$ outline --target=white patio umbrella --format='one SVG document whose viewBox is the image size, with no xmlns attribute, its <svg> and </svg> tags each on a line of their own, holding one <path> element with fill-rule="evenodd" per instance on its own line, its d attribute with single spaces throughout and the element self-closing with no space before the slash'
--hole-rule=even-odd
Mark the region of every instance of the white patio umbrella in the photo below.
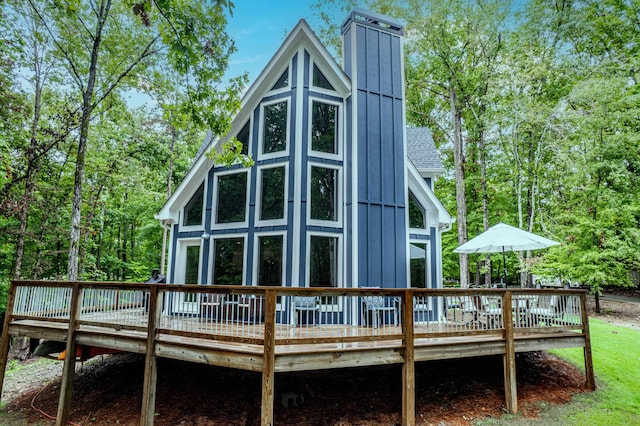
<svg viewBox="0 0 640 426">
<path fill-rule="evenodd" d="M 561 244 L 558 242 L 503 223 L 500 223 L 492 227 L 455 249 L 454 252 L 459 253 L 491 253 L 502 252 L 504 265 L 504 253 L 507 251 L 518 251 L 533 250 L 545 248 Z"/>
</svg>

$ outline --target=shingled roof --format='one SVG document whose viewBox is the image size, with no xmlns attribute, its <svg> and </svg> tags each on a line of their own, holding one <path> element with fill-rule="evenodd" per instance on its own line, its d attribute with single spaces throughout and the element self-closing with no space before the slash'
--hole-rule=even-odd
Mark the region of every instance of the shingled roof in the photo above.
<svg viewBox="0 0 640 426">
<path fill-rule="evenodd" d="M 444 167 L 439 154 L 436 148 L 430 129 L 426 127 L 406 127 L 407 143 L 407 150 L 409 159 L 420 172 L 435 173 L 440 173 L 444 172 Z"/>
</svg>

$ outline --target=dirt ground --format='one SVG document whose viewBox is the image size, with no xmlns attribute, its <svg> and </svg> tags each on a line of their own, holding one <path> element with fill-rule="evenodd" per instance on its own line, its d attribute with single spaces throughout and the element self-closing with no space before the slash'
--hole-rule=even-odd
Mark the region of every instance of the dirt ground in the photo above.
<svg viewBox="0 0 640 426">
<path fill-rule="evenodd" d="M 373 367 L 280 374 L 276 376 L 275 423 L 291 425 L 392 425 L 401 423 L 401 366 Z M 260 421 L 261 374 L 163 359 L 159 359 L 155 425 L 168 425 L 256 425 Z M 417 422 L 421 425 L 466 425 L 478 420 L 501 416 L 505 412 L 501 356 L 469 359 L 420 363 L 416 365 Z M 139 425 L 143 376 L 143 357 L 130 354 L 99 357 L 86 363 L 75 375 L 71 419 L 74 425 Z M 7 374 L 1 400 L 6 403 L 0 415 L 0 423 L 7 426 L 26 425 L 53 425 L 54 421 L 45 417 L 55 415 L 59 395 L 61 363 L 26 360 L 13 372 Z M 542 403 L 560 404 L 568 402 L 575 394 L 585 391 L 583 374 L 572 366 L 544 352 L 518 354 L 517 382 L 520 414 L 524 417 L 536 417 Z M 590 312 L 591 316 L 623 326 L 640 329 L 640 304 L 605 299 L 601 300 L 602 314 Z M 297 406 L 283 407 L 282 394 L 296 395 Z M 590 311 L 594 305 L 591 295 L 589 301 Z"/>
</svg>

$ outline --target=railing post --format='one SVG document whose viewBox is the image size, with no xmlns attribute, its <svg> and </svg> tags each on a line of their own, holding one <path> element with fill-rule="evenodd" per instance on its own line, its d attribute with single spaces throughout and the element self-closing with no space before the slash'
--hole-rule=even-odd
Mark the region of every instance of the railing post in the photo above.
<svg viewBox="0 0 640 426">
<path fill-rule="evenodd" d="M 589 324 L 586 299 L 587 295 L 584 291 L 580 296 L 581 309 L 582 315 L 582 325 L 585 342 L 585 345 L 583 350 L 585 367 L 586 383 L 586 387 L 592 391 L 596 389 L 596 384 L 593 363 L 591 346 Z"/>
<path fill-rule="evenodd" d="M 261 426 L 270 426 L 274 424 L 273 420 L 274 416 L 274 398 L 275 376 L 275 325 L 276 303 L 276 289 L 266 289 L 266 303 L 264 329 L 262 385 L 261 420 Z"/>
<path fill-rule="evenodd" d="M 143 396 L 141 418 L 141 426 L 153 426 L 155 417 L 155 406 L 157 382 L 157 359 L 155 355 L 155 348 L 157 333 L 157 324 L 159 323 L 162 310 L 162 304 L 158 302 L 159 297 L 164 294 L 158 291 L 158 285 L 151 285 L 149 292 L 149 303 L 147 335 L 143 392 Z"/>
<path fill-rule="evenodd" d="M 415 365 L 414 342 L 414 294 L 411 290 L 406 290 L 403 297 L 403 332 L 404 360 L 402 368 L 403 389 L 402 402 L 403 407 L 402 411 L 403 425 L 408 426 L 415 425 Z"/>
<path fill-rule="evenodd" d="M 0 344 L 0 395 L 1 395 L 4 382 L 5 372 L 7 363 L 10 343 L 9 326 L 13 313 L 14 303 L 15 305 L 16 288 L 15 284 L 12 280 L 8 296 L 6 309 Z"/>
<path fill-rule="evenodd" d="M 506 408 L 509 413 L 514 414 L 518 413 L 517 396 L 516 369 L 515 353 L 514 334 L 512 307 L 512 291 L 506 290 L 503 296 L 503 309 L 505 348 L 505 352 L 503 360 L 504 368 L 504 380 Z"/>
<path fill-rule="evenodd" d="M 73 379 L 75 371 L 76 353 L 76 343 L 75 339 L 78 326 L 80 311 L 80 296 L 81 288 L 79 282 L 73 282 L 71 301 L 69 316 L 69 320 L 62 379 L 61 384 L 61 389 L 58 406 L 56 422 L 57 426 L 68 425 L 73 389 Z"/>
</svg>

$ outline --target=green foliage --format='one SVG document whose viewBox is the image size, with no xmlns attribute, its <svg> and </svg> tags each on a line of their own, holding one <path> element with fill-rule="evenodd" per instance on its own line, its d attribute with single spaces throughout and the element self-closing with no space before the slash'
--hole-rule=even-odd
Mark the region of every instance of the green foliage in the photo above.
<svg viewBox="0 0 640 426">
<path fill-rule="evenodd" d="M 4 314 L 6 311 L 7 305 L 7 301 L 10 285 L 9 280 L 5 277 L 0 277 L 0 314 Z"/>
<path fill-rule="evenodd" d="M 237 164 L 241 164 L 242 167 L 251 167 L 254 163 L 251 155 L 247 155 L 241 154 L 243 146 L 241 142 L 234 138 L 233 140 L 227 141 L 222 143 L 219 151 L 214 149 L 207 152 L 207 157 L 216 163 L 228 167 Z"/>
</svg>

